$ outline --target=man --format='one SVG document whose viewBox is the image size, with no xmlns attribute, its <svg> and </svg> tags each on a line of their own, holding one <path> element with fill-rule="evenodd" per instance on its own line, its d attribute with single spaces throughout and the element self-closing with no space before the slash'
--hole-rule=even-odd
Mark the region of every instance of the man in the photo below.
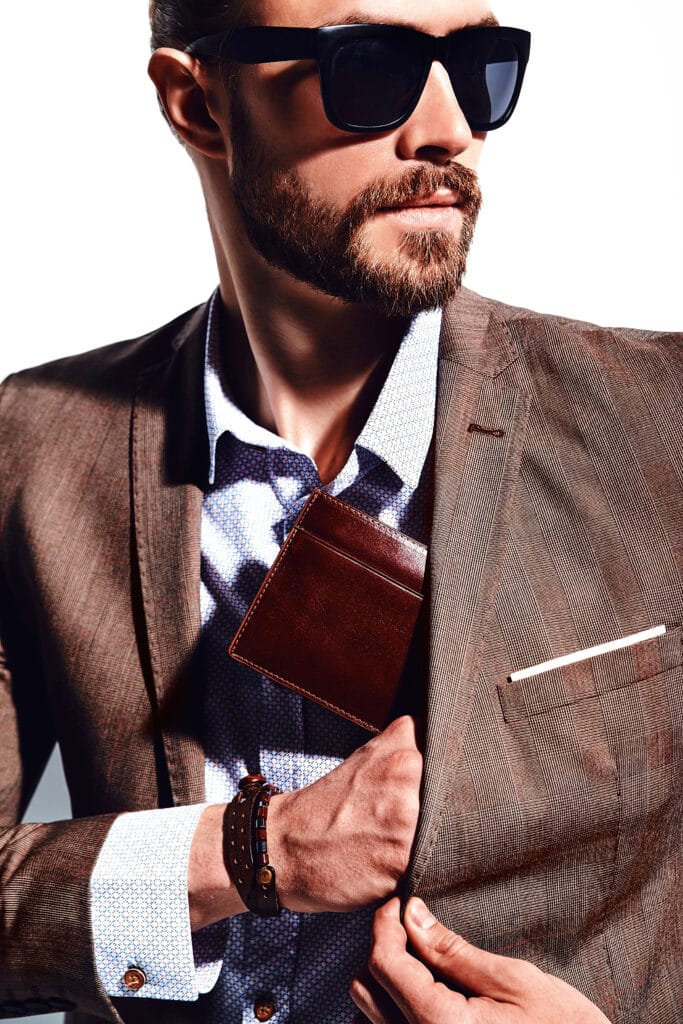
<svg viewBox="0 0 683 1024">
<path fill-rule="evenodd" d="M 497 30 L 482 0 L 434 0 L 417 20 L 403 0 L 376 0 L 357 11 L 346 0 L 203 5 L 161 0 L 152 7 L 155 50 L 149 67 L 167 118 L 195 162 L 205 192 L 221 286 L 210 303 L 143 339 L 25 373 L 6 383 L 2 396 L 3 818 L 4 1017 L 63 1007 L 86 1019 L 351 1021 L 357 1006 L 371 1021 L 675 1021 L 681 1006 L 681 803 L 676 784 L 681 757 L 680 337 L 600 330 L 480 300 L 459 287 L 480 198 L 475 173 L 486 133 L 507 119 L 521 84 L 525 34 Z M 420 714 L 400 717 L 375 739 L 229 662 L 224 649 L 306 496 L 317 483 L 429 545 L 429 643 L 408 678 Z M 258 770 L 286 791 L 271 800 L 267 834 L 283 914 L 270 921 L 248 913 L 222 857 L 224 807 L 244 774 Z M 61 744 L 76 820 L 45 826 L 15 826 L 56 735 Z M 444 924 L 424 924 L 424 905 L 410 900 L 402 925 L 395 893 L 422 895 Z M 334 30 L 312 38 L 273 31 L 323 27 Z"/>
</svg>

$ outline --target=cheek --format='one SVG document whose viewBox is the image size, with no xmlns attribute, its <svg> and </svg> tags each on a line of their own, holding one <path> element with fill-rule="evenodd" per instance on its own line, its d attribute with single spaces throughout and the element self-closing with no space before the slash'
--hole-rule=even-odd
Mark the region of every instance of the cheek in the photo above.
<svg viewBox="0 0 683 1024">
<path fill-rule="evenodd" d="M 315 194 L 342 208 L 370 182 L 382 177 L 398 176 L 404 168 L 396 160 L 394 145 L 389 136 L 369 137 L 340 131 L 327 120 L 322 101 L 317 70 L 301 61 L 281 72 L 263 71 L 263 67 L 244 69 L 240 90 L 250 125 L 262 143 L 269 163 L 278 169 L 294 171 Z"/>
<path fill-rule="evenodd" d="M 331 128 L 337 137 L 335 145 L 320 148 L 316 151 L 309 152 L 306 157 L 300 160 L 297 169 L 300 176 L 315 193 L 330 200 L 340 209 L 345 207 L 373 182 L 398 179 L 405 170 L 400 161 L 396 160 L 393 146 L 387 138 L 370 140 L 362 136 L 339 132 Z"/>
<path fill-rule="evenodd" d="M 241 89 L 242 98 L 254 129 L 266 145 L 268 154 L 273 163 L 282 168 L 292 167 L 314 154 L 333 145 L 338 132 L 326 119 L 321 97 L 317 68 L 309 62 L 302 61 L 283 66 L 264 65 L 244 68 Z"/>
</svg>

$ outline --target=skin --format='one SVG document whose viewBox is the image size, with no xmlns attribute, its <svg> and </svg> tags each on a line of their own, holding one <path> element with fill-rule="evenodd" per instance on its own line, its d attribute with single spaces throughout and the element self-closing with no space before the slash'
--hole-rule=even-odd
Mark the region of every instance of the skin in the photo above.
<svg viewBox="0 0 683 1024">
<path fill-rule="evenodd" d="M 586 998 L 560 979 L 544 973 L 528 962 L 493 954 L 473 946 L 435 920 L 421 900 L 414 898 L 408 901 L 402 925 L 399 899 L 391 899 L 375 913 L 368 972 L 354 981 L 349 992 L 362 1013 L 357 1022 L 368 1020 L 375 1024 L 503 1024 L 609 1024 L 608 1019 Z M 456 986 L 468 992 L 468 997 L 452 989 Z M 408 953 L 406 948 L 408 941 L 415 955 Z M 435 981 L 435 972 L 444 980 Z"/>
<path fill-rule="evenodd" d="M 405 326 L 358 306 L 325 296 L 265 263 L 248 242 L 231 197 L 230 101 L 217 73 L 175 50 L 159 50 L 153 57 L 149 69 L 171 122 L 190 148 L 205 194 L 219 270 L 222 296 L 236 337 L 243 326 L 239 363 L 246 412 L 312 456 L 324 483 L 334 478 L 346 462 L 358 433 L 376 399 Z M 242 99 L 254 124 L 266 126 L 270 154 L 281 166 L 295 168 L 315 194 L 343 209 L 367 184 L 381 177 L 392 179 L 423 162 L 442 167 L 452 159 L 476 170 L 484 136 L 474 138 L 459 108 L 443 65 L 434 64 L 419 105 L 407 123 L 395 131 L 367 137 L 342 132 L 326 121 L 316 74 L 305 61 L 243 67 L 241 78 Z M 491 14 L 483 0 L 435 0 L 416 24 L 406 0 L 374 0 L 365 4 L 365 21 L 407 22 L 435 34 L 443 34 Z M 259 0 L 257 11 L 262 23 L 307 27 L 343 20 L 358 7 L 349 0 Z M 367 240 L 379 258 L 392 259 L 409 214 L 382 214 L 366 227 Z M 452 210 L 432 211 L 432 219 L 459 231 L 458 213 Z"/>
<path fill-rule="evenodd" d="M 324 484 L 334 478 L 346 462 L 360 430 L 376 400 L 406 323 L 321 293 L 266 263 L 247 239 L 231 190 L 230 97 L 219 72 L 180 51 L 162 48 L 152 56 L 149 69 L 168 118 L 193 159 L 203 187 L 215 249 L 231 346 L 224 354 L 242 406 L 252 418 L 310 454 Z M 393 896 L 407 869 L 418 816 L 422 762 L 414 719 L 404 715 L 314 785 L 272 798 L 268 824 L 269 855 L 276 868 L 281 905 L 296 911 L 350 911 Z M 485 137 L 470 132 L 442 64 L 434 63 L 418 106 L 407 122 L 395 131 L 371 136 L 352 135 L 334 128 L 324 116 L 316 73 L 306 61 L 244 67 L 240 80 L 242 101 L 252 124 L 261 126 L 270 157 L 282 168 L 295 170 L 313 194 L 343 210 L 367 185 L 380 179 L 395 180 L 418 166 L 445 167 L 452 161 L 476 171 Z M 446 998 L 425 967 L 405 952 L 405 935 L 396 919 L 396 900 L 377 914 L 370 966 L 376 981 L 357 982 L 352 993 L 372 1021 L 387 1020 L 377 1006 L 401 1007 L 397 1020 L 443 1021 L 605 1021 L 577 991 L 552 978 L 563 998 L 560 1014 L 537 1015 L 547 977 L 526 964 L 518 969 L 519 1000 L 512 1005 L 499 987 L 483 998 L 480 1016 L 463 1016 L 461 996 L 442 1003 L 448 1012 L 434 1018 L 434 986 Z M 262 24 L 309 27 L 341 21 L 359 11 L 359 21 L 405 23 L 438 36 L 491 17 L 485 0 L 430 0 L 416 17 L 414 4 L 400 0 L 330 0 L 259 0 L 256 10 Z M 222 849 L 223 804 L 205 810 L 193 839 L 187 880 L 191 923 L 194 930 L 246 910 L 224 867 Z M 417 226 L 459 233 L 461 214 L 452 208 L 378 213 L 363 226 L 364 239 L 379 261 L 393 261 L 403 233 Z M 429 964 L 430 948 L 424 942 L 414 947 Z"/>
</svg>

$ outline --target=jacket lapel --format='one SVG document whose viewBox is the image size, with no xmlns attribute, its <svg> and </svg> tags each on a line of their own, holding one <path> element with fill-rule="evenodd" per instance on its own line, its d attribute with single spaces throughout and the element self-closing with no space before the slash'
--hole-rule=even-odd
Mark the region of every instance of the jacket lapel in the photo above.
<svg viewBox="0 0 683 1024">
<path fill-rule="evenodd" d="M 172 345 L 172 354 L 141 373 L 133 413 L 132 436 L 132 480 L 135 546 L 148 654 L 147 669 L 153 683 L 158 727 L 161 733 L 173 804 L 184 804 L 204 801 L 204 756 L 201 738 L 202 692 L 195 664 L 200 628 L 200 523 L 207 448 L 203 395 L 203 353 L 207 308 L 198 308 Z"/>
<path fill-rule="evenodd" d="M 423 791 L 408 888 L 415 892 L 429 860 L 466 728 L 480 666 L 487 620 L 492 610 L 517 479 L 528 412 L 528 396 L 503 382 L 505 369 L 518 357 L 508 326 L 496 317 L 486 301 L 463 289 L 454 306 L 445 311 L 441 345 L 435 437 L 434 506 L 428 578 L 430 616 Z"/>
</svg>

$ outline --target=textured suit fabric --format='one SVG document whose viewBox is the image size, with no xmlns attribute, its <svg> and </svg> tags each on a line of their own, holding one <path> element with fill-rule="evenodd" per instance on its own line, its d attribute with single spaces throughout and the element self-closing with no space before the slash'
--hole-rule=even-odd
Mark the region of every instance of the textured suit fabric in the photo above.
<svg viewBox="0 0 683 1024">
<path fill-rule="evenodd" d="M 445 923 L 486 948 L 530 959 L 584 991 L 616 1023 L 679 1021 L 683 1004 L 682 839 L 683 671 L 681 667 L 683 432 L 682 336 L 607 330 L 507 307 L 463 291 L 444 317 L 435 444 L 434 514 L 429 565 L 429 639 L 422 805 L 409 882 Z M 79 1006 L 74 1019 L 201 1021 L 202 1004 L 109 1002 L 94 974 L 87 910 L 88 874 L 115 812 L 203 800 L 203 759 L 194 655 L 199 629 L 199 533 L 206 440 L 200 396 L 203 306 L 148 337 L 22 373 L 4 384 L 0 408 L 0 627 L 5 653 L 0 672 L 0 787 L 3 823 L 0 870 L 3 898 L 0 1003 L 61 996 Z M 72 824 L 16 826 L 55 738 L 60 741 L 76 819 Z M 511 671 L 661 623 L 668 625 L 665 637 L 517 683 L 507 682 Z"/>
</svg>

